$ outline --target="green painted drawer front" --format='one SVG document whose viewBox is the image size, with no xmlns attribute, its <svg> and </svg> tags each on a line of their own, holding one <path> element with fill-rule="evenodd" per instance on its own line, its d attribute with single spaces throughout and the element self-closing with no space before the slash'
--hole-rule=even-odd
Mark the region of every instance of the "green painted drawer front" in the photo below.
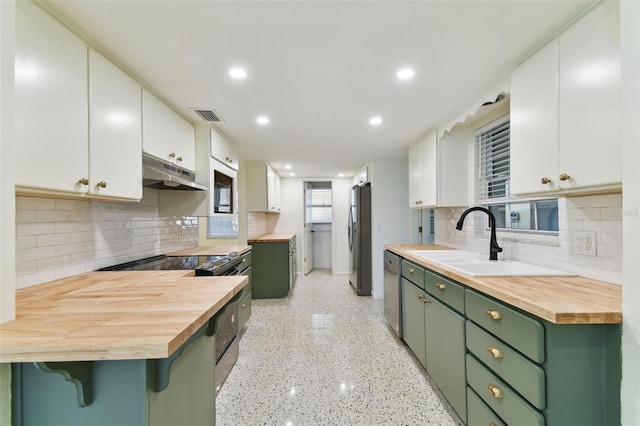
<svg viewBox="0 0 640 426">
<path fill-rule="evenodd" d="M 545 359 L 544 336 L 544 328 L 540 322 L 529 317 L 504 304 L 480 295 L 470 290 L 466 290 L 465 300 L 466 316 L 492 334 L 498 337 L 537 363 L 542 363 Z M 491 313 L 496 314 L 500 319 L 492 319 Z"/>
<path fill-rule="evenodd" d="M 545 420 L 542 414 L 520 397 L 515 391 L 487 369 L 471 355 L 467 354 L 467 381 L 469 385 L 492 410 L 509 425 L 526 426 L 541 426 L 545 425 Z M 494 396 L 494 393 L 499 393 L 499 397 Z M 490 388 L 494 389 L 493 393 Z"/>
<path fill-rule="evenodd" d="M 459 312 L 464 314 L 465 310 L 464 301 L 464 294 L 465 290 L 463 286 L 450 280 L 440 276 L 428 270 L 425 270 L 424 279 L 424 289 L 435 297 Z"/>
<path fill-rule="evenodd" d="M 545 374 L 542 368 L 526 358 L 500 340 L 487 333 L 468 320 L 466 326 L 466 344 L 468 349 L 481 361 L 538 409 L 545 409 Z"/>
<path fill-rule="evenodd" d="M 252 305 L 251 300 L 252 302 L 252 296 L 250 291 L 239 301 L 238 310 L 238 328 L 241 329 L 244 327 L 249 318 L 251 314 Z"/>
<path fill-rule="evenodd" d="M 241 268 L 245 269 L 251 266 L 252 262 L 252 252 L 250 251 L 242 255 L 242 264 Z"/>
<path fill-rule="evenodd" d="M 467 426 L 487 426 L 491 425 L 498 426 L 507 426 L 484 402 L 470 387 L 467 387 L 467 391 L 468 417 Z"/>
<path fill-rule="evenodd" d="M 403 339 L 423 366 L 426 366 L 426 344 L 424 304 L 422 301 L 425 295 L 424 291 L 419 288 L 403 277 L 402 282 L 402 307 Z"/>
<path fill-rule="evenodd" d="M 402 259 L 402 276 L 421 288 L 424 289 L 424 268 L 420 266 L 409 261 Z"/>
</svg>

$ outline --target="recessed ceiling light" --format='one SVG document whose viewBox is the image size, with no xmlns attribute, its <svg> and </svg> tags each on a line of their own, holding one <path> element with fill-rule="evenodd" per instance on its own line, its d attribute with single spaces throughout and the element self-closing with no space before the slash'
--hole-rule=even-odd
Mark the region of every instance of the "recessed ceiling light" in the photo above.
<svg viewBox="0 0 640 426">
<path fill-rule="evenodd" d="M 292 173 L 288 173 L 290 174 L 288 175 L 292 177 L 296 175 L 295 174 L 294 172 L 290 172 Z"/>
<path fill-rule="evenodd" d="M 396 75 L 398 79 L 403 80 L 407 80 L 413 78 L 415 74 L 414 70 L 410 68 L 404 68 L 400 70 L 399 70 Z"/>
<path fill-rule="evenodd" d="M 268 117 L 264 116 L 261 116 L 257 118 L 257 123 L 262 124 L 260 125 L 265 125 L 269 123 L 270 121 Z"/>
<path fill-rule="evenodd" d="M 237 79 L 243 79 L 247 77 L 247 72 L 244 68 L 234 67 L 229 70 L 229 74 L 232 78 Z"/>
<path fill-rule="evenodd" d="M 344 173 L 339 173 L 339 177 L 344 177 Z"/>
<path fill-rule="evenodd" d="M 369 120 L 370 124 L 376 126 L 381 124 L 382 122 L 382 118 L 377 116 L 374 116 Z"/>
<path fill-rule="evenodd" d="M 293 167 L 289 164 L 287 164 L 286 166 L 285 164 L 285 169 L 290 169 Z"/>
</svg>

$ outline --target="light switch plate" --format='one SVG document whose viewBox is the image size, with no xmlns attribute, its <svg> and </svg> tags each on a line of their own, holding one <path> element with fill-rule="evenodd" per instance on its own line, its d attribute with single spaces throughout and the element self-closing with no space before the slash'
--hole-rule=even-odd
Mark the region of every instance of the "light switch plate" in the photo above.
<svg viewBox="0 0 640 426">
<path fill-rule="evenodd" d="M 571 233 L 570 242 L 570 250 L 572 253 L 590 256 L 596 256 L 596 236 L 595 232 L 580 231 L 576 231 Z"/>
</svg>

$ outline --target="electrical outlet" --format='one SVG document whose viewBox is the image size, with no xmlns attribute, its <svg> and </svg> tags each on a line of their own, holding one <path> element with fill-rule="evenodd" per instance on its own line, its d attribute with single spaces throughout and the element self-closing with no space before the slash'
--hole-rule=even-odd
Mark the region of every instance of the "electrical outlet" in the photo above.
<svg viewBox="0 0 640 426">
<path fill-rule="evenodd" d="M 582 232 L 573 232 L 571 235 L 571 243 L 570 250 L 572 253 L 590 256 L 596 256 L 596 236 L 594 232 L 580 231 Z"/>
</svg>

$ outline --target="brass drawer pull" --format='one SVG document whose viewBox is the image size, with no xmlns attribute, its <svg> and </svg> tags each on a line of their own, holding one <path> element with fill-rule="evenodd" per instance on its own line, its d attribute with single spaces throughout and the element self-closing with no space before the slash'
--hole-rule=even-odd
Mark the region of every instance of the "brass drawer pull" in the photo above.
<svg viewBox="0 0 640 426">
<path fill-rule="evenodd" d="M 84 185 L 88 185 L 89 184 L 89 180 L 86 178 L 81 178 L 78 182 L 78 184 Z"/>
<path fill-rule="evenodd" d="M 487 349 L 487 350 L 492 357 L 496 359 L 501 359 L 504 357 L 503 356 L 502 352 L 498 349 L 492 346 L 488 346 Z"/>
<path fill-rule="evenodd" d="M 176 161 L 180 161 L 179 162 L 183 161 L 183 158 L 180 156 L 176 158 Z"/>
<path fill-rule="evenodd" d="M 562 181 L 566 181 L 570 179 L 571 178 L 569 174 L 564 173 L 560 175 L 559 178 Z"/>
<path fill-rule="evenodd" d="M 542 177 L 541 180 L 541 184 L 547 184 L 551 183 L 551 179 L 550 179 L 547 177 Z"/>
<path fill-rule="evenodd" d="M 497 426 L 495 423 L 491 422 L 488 426 Z"/>
<path fill-rule="evenodd" d="M 493 384 L 489 384 L 488 386 L 488 390 L 490 391 L 494 398 L 499 399 L 503 399 L 503 395 L 502 391 Z"/>
<path fill-rule="evenodd" d="M 430 301 L 422 296 L 423 295 L 417 295 L 417 299 L 421 301 L 423 304 L 430 303 Z"/>
<path fill-rule="evenodd" d="M 242 305 L 239 307 L 244 308 L 246 307 L 246 303 L 242 303 L 244 304 L 240 304 Z"/>
<path fill-rule="evenodd" d="M 107 187 L 107 183 L 105 181 L 101 181 L 96 185 L 101 188 L 105 188 Z"/>
<path fill-rule="evenodd" d="M 500 312 L 499 311 L 490 309 L 491 310 L 487 310 L 486 314 L 491 318 L 494 320 L 501 320 L 502 318 L 502 316 Z"/>
<path fill-rule="evenodd" d="M 436 286 L 439 290 L 445 290 L 446 286 L 444 283 L 437 283 Z"/>
<path fill-rule="evenodd" d="M 415 271 L 416 270 L 412 268 L 408 268 L 408 272 L 410 273 L 414 273 Z"/>
<path fill-rule="evenodd" d="M 175 158 L 176 154 L 173 152 L 169 154 L 170 159 L 171 158 Z"/>
</svg>

